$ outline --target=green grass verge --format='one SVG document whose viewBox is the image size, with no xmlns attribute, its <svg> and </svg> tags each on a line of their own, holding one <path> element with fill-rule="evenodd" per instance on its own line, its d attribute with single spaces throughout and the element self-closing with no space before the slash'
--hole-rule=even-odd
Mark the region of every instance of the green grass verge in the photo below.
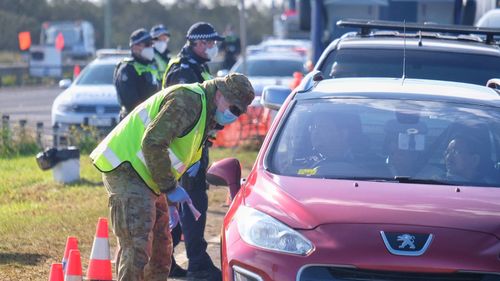
<svg viewBox="0 0 500 281">
<path fill-rule="evenodd" d="M 61 261 L 67 236 L 77 236 L 82 257 L 83 269 L 87 265 L 95 232 L 95 228 L 98 217 L 108 217 L 107 195 L 102 183 L 101 174 L 92 166 L 88 157 L 82 155 L 80 163 L 81 167 L 81 181 L 70 185 L 64 185 L 53 182 L 52 171 L 40 171 L 33 156 L 0 160 L 0 280 L 47 280 L 51 263 Z M 227 157 L 236 157 L 241 161 L 243 168 L 243 174 L 247 175 L 257 155 L 257 151 L 241 151 L 229 149 L 210 149 L 211 162 Z M 114 246 L 115 239 L 110 239 L 110 243 Z"/>
</svg>

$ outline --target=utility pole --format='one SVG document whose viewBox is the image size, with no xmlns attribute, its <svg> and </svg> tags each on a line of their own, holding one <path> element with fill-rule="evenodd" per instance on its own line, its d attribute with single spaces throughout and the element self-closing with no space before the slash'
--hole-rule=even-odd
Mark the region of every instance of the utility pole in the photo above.
<svg viewBox="0 0 500 281">
<path fill-rule="evenodd" d="M 243 74 L 247 75 L 247 59 L 246 61 L 247 56 L 246 51 L 247 42 L 246 23 L 246 15 L 245 4 L 245 0 L 240 0 L 239 7 L 240 27 L 240 33 L 241 47 L 242 53 L 241 51 L 243 62 Z"/>
<path fill-rule="evenodd" d="M 104 7 L 104 47 L 106 48 L 110 48 L 111 46 L 112 26 L 112 7 L 111 0 L 105 0 Z"/>
</svg>

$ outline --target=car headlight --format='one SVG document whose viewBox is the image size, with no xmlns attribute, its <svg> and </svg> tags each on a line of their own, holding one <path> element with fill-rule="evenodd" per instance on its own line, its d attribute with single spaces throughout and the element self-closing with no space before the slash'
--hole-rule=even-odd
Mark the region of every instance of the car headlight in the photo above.
<svg viewBox="0 0 500 281">
<path fill-rule="evenodd" d="M 311 242 L 299 233 L 276 219 L 264 213 L 252 208 L 244 206 L 240 206 L 237 212 L 236 217 L 239 233 L 243 240 L 247 243 L 254 246 L 270 250 L 300 255 L 306 255 L 313 250 L 313 246 Z"/>
</svg>

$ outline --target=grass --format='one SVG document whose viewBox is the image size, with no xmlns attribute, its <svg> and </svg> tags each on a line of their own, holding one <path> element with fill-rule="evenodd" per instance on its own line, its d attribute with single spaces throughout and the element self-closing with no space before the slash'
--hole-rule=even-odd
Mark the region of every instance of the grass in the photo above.
<svg viewBox="0 0 500 281">
<path fill-rule="evenodd" d="M 87 265 L 95 232 L 98 217 L 108 217 L 107 195 L 102 185 L 101 174 L 91 165 L 89 157 L 83 154 L 80 161 L 81 169 L 81 181 L 70 185 L 64 185 L 54 182 L 51 171 L 41 171 L 37 166 L 34 156 L 26 156 L 0 160 L 0 280 L 47 280 L 51 263 L 60 262 L 63 256 L 67 236 L 74 236 L 78 237 L 84 271 Z M 238 157 L 244 167 L 243 174 L 247 175 L 256 157 L 257 151 L 242 151 L 215 148 L 211 150 L 211 161 L 229 157 Z M 110 243 L 114 246 L 115 239 L 110 239 Z"/>
</svg>

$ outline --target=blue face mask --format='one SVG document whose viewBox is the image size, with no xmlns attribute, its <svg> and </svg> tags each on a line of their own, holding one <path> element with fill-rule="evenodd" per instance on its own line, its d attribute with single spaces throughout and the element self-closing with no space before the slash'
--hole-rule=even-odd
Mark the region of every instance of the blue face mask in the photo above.
<svg viewBox="0 0 500 281">
<path fill-rule="evenodd" d="M 224 112 L 216 111 L 215 118 L 216 122 L 221 125 L 226 125 L 236 121 L 237 117 L 237 116 L 232 113 L 231 112 L 228 108 Z"/>
</svg>

